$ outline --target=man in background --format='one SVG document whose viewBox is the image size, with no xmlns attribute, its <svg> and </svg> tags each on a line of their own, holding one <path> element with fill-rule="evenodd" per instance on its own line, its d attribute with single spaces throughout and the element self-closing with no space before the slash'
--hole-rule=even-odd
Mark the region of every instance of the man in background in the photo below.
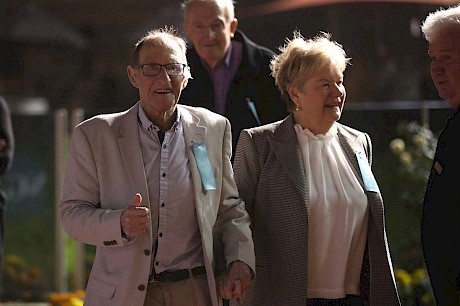
<svg viewBox="0 0 460 306">
<path fill-rule="evenodd" d="M 184 29 L 192 44 L 187 56 L 193 78 L 183 92 L 181 98 L 181 103 L 196 106 L 204 107 L 226 116 L 232 125 L 233 149 L 235 148 L 239 134 L 242 129 L 268 123 L 282 119 L 287 113 L 270 71 L 269 64 L 274 52 L 253 42 L 237 29 L 238 21 L 235 17 L 233 0 L 186 0 L 181 3 L 184 15 Z"/>
</svg>

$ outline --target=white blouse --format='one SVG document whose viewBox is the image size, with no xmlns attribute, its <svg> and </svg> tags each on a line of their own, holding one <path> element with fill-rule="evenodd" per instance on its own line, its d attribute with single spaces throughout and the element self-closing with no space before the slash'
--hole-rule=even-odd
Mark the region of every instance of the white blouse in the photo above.
<svg viewBox="0 0 460 306">
<path fill-rule="evenodd" d="M 308 285 L 307 294 L 308 298 L 325 298 L 334 299 L 343 297 L 347 294 L 360 295 L 360 275 L 367 235 L 368 213 L 367 198 L 362 187 L 354 173 L 344 152 L 339 143 L 336 124 L 325 134 L 314 135 L 311 131 L 296 124 L 295 128 L 301 151 L 304 169 L 309 187 L 308 254 Z"/>
</svg>

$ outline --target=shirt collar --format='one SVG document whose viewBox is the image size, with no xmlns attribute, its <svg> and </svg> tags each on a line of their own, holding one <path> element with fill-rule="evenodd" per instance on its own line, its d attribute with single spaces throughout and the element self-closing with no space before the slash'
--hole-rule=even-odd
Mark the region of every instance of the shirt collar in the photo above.
<svg viewBox="0 0 460 306">
<path fill-rule="evenodd" d="M 142 127 L 143 128 L 149 132 L 156 131 L 160 131 L 160 128 L 150 121 L 150 120 L 143 109 L 139 104 L 138 113 L 138 117 L 139 123 Z M 171 129 L 175 129 L 180 120 L 181 116 L 180 112 L 178 108 L 176 108 L 176 115 L 177 113 L 176 119 Z"/>
<path fill-rule="evenodd" d="M 224 58 L 223 64 L 223 66 L 224 64 L 227 69 L 229 67 L 231 63 L 231 59 L 233 51 L 233 44 L 237 42 L 235 42 L 231 41 L 229 47 L 226 54 Z M 200 58 L 200 59 L 202 63 L 206 69 L 210 70 L 209 66 L 207 64 L 204 60 Z M 218 65 L 222 65 L 222 64 L 220 64 Z"/>
<path fill-rule="evenodd" d="M 229 47 L 229 48 L 226 55 L 224 60 L 224 64 L 228 67 L 230 66 L 231 57 L 233 50 L 233 46 L 234 42 L 232 41 L 231 40 Z"/>
<path fill-rule="evenodd" d="M 333 138 L 338 132 L 336 123 L 334 123 L 330 129 L 324 134 L 319 134 L 315 135 L 308 129 L 303 129 L 299 124 L 295 124 L 295 128 L 296 132 L 307 136 L 310 138 L 318 139 L 319 140 L 324 139 L 324 140 Z"/>
</svg>

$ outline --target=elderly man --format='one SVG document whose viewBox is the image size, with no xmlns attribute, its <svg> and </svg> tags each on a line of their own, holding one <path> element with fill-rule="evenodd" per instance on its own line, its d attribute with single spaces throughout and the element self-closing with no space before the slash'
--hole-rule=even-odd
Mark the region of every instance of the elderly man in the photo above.
<svg viewBox="0 0 460 306">
<path fill-rule="evenodd" d="M 233 0 L 184 0 L 182 5 L 184 16 L 184 29 L 192 44 L 192 48 L 187 52 L 188 59 L 194 79 L 190 81 L 182 96 L 181 103 L 196 106 L 201 106 L 217 112 L 227 117 L 231 122 L 234 148 L 241 129 L 281 120 L 287 113 L 270 72 L 269 64 L 274 52 L 251 41 L 243 33 L 237 29 L 238 21 L 235 17 Z"/>
<path fill-rule="evenodd" d="M 460 185 L 458 179 L 460 172 L 460 147 L 458 143 L 460 128 L 460 117 L 459 113 L 460 101 L 460 5 L 446 9 L 440 9 L 428 15 L 421 27 L 424 35 L 429 44 L 429 54 L 431 58 L 431 76 L 441 98 L 447 101 L 453 111 L 439 137 L 424 200 L 422 230 L 422 239 L 425 259 L 435 296 L 439 306 L 454 305 L 460 305 Z"/>
<path fill-rule="evenodd" d="M 251 284 L 255 262 L 253 243 L 249 226 L 250 221 L 234 182 L 231 164 L 231 136 L 229 120 L 206 109 L 177 105 L 182 91 L 191 77 L 187 63 L 185 41 L 177 35 L 175 30 L 166 28 L 151 31 L 138 41 L 134 49 L 133 63 L 126 68 L 130 82 L 139 92 L 139 102 L 125 112 L 96 116 L 81 123 L 74 129 L 66 173 L 62 202 L 59 207 L 63 227 L 72 238 L 98 247 L 86 290 L 85 306 L 143 306 L 175 306 L 192 305 L 196 306 L 219 305 L 218 291 L 222 297 L 240 299 Z M 215 286 L 212 230 L 218 220 L 222 232 L 226 260 L 229 264 L 229 273 Z"/>
</svg>

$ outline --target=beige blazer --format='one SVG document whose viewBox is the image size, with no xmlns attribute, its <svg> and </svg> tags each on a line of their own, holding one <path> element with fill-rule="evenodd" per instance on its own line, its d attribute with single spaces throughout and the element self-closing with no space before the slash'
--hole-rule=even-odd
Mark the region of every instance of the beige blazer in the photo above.
<svg viewBox="0 0 460 306">
<path fill-rule="evenodd" d="M 246 206 L 251 218 L 256 257 L 256 275 L 252 288 L 246 295 L 244 305 L 258 306 L 264 305 L 306 306 L 307 290 L 307 269 L 309 188 L 302 163 L 301 153 L 294 127 L 293 115 L 289 115 L 285 120 L 271 124 L 246 130 L 241 133 L 237 144 L 234 164 L 235 178 L 241 197 L 245 200 Z M 368 237 L 365 258 L 362 269 L 361 292 L 367 305 L 400 306 L 385 231 L 383 202 L 380 192 L 367 191 L 369 211 Z M 364 186 L 355 151 L 359 150 L 366 155 L 370 165 L 372 161 L 372 150 L 370 137 L 366 134 L 340 124 L 337 127 L 339 140 L 352 168 Z"/>
<path fill-rule="evenodd" d="M 158 211 L 157 207 L 158 203 L 150 203 L 142 157 L 137 116 L 139 104 L 138 103 L 126 112 L 96 116 L 81 123 L 74 130 L 67 164 L 62 201 L 59 206 L 61 220 L 64 230 L 75 240 L 96 246 L 96 254 L 88 282 L 85 301 L 85 306 L 142 306 L 144 302 L 152 258 L 152 246 L 157 236 L 155 230 L 137 238 L 132 243 L 124 244 L 121 236 L 120 217 L 123 209 L 129 205 L 137 192 L 141 193 L 143 200 L 142 205 L 150 208 L 151 212 Z M 231 129 L 228 119 L 204 109 L 177 105 L 183 119 L 185 140 L 188 145 L 188 154 L 195 196 L 196 211 L 201 234 L 207 275 L 213 306 L 219 305 L 215 285 L 212 229 L 218 216 L 224 235 L 225 254 L 227 263 L 238 259 L 247 263 L 254 271 L 255 261 L 248 216 L 234 182 L 230 158 L 232 150 L 231 143 Z M 216 183 L 218 189 L 208 191 L 204 190 L 191 146 L 192 141 L 205 143 Z"/>
</svg>

